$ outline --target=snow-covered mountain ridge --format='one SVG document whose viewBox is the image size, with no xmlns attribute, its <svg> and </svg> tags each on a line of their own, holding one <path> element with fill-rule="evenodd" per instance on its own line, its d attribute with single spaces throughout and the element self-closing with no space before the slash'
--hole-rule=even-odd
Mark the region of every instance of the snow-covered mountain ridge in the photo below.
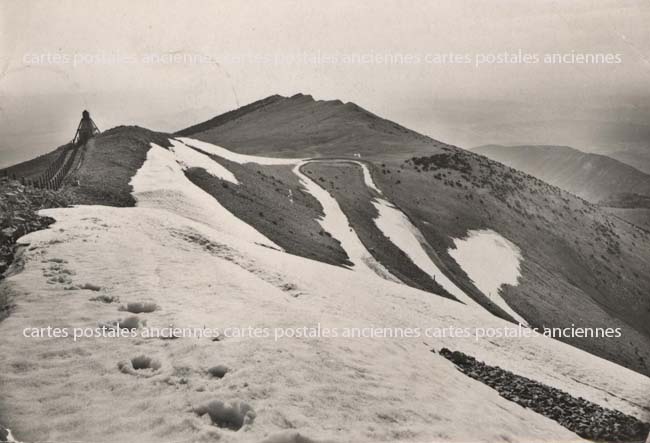
<svg viewBox="0 0 650 443">
<path fill-rule="evenodd" d="M 117 127 L 95 138 L 63 190 L 77 206 L 40 211 L 57 221 L 50 228 L 20 238 L 19 258 L 2 287 L 15 307 L 0 325 L 0 343 L 10 349 L 25 349 L 0 363 L 3 403 L 11 407 L 0 419 L 23 442 L 47 439 L 107 441 L 106 437 L 142 441 L 266 441 L 578 441 L 576 422 L 589 420 L 590 437 L 598 434 L 598 415 L 590 409 L 563 424 L 527 409 L 460 371 L 438 351 L 448 347 L 568 395 L 649 422 L 648 325 L 649 300 L 643 290 L 650 261 L 649 235 L 552 186 L 497 163 L 409 131 L 348 104 L 315 101 L 305 96 L 268 102 L 200 126 L 205 132 L 175 136 L 132 127 Z M 135 333 L 123 338 L 26 337 L 23 331 L 50 326 L 71 330 Z M 531 333 L 534 329 L 617 331 L 618 336 L 565 336 L 557 340 Z M 338 119 L 341 106 L 346 125 L 327 124 L 321 138 L 294 117 Z M 147 337 L 144 332 L 175 330 L 174 337 Z M 75 398 L 58 395 L 64 385 L 75 386 Z M 220 330 L 219 338 L 184 332 Z M 267 134 L 272 145 L 267 156 L 260 149 Z M 53 418 L 57 425 L 37 421 L 40 414 Z M 230 144 L 214 143 L 222 135 Z"/>
<path fill-rule="evenodd" d="M 650 379 L 565 344 L 546 338 L 388 338 L 236 338 L 120 339 L 26 339 L 21 332 L 27 326 L 91 327 L 130 317 L 149 327 L 241 327 L 294 329 L 318 325 L 337 329 L 375 327 L 446 328 L 450 326 L 500 329 L 513 327 L 476 304 L 464 304 L 406 286 L 370 266 L 364 271 L 357 261 L 349 270 L 282 252 L 251 227 L 212 203 L 183 175 L 189 159 L 174 139 L 168 149 L 154 145 L 132 181 L 136 208 L 89 206 L 41 211 L 57 221 L 51 228 L 25 236 L 24 269 L 6 282 L 20 297 L 16 311 L 2 323 L 2 346 L 26 349 L 24 355 L 13 355 L 1 364 L 5 399 L 12 407 L 9 424 L 25 442 L 48 439 L 105 441 L 105 437 L 142 441 L 208 441 L 218 438 L 228 441 L 297 441 L 296 433 L 316 441 L 451 441 L 578 441 L 578 437 L 551 420 L 501 398 L 497 392 L 459 373 L 449 361 L 429 351 L 447 346 L 602 405 L 642 418 L 647 417 L 645 393 L 650 392 Z M 216 426 L 210 418 L 216 401 L 245 413 L 239 430 Z M 117 309 L 130 303 L 155 304 L 154 311 L 132 315 Z M 74 397 L 55 395 L 62 383 L 75 384 Z M 58 423 L 55 429 L 36 418 L 47 411 Z M 154 365 L 145 370 L 131 370 L 140 356 Z M 228 369 L 222 379 L 212 376 L 210 370 L 221 365 Z M 225 175 L 206 158 L 200 158 L 203 167 Z M 29 356 L 42 356 L 38 366 Z M 348 250 L 350 258 L 364 257 Z"/>
</svg>

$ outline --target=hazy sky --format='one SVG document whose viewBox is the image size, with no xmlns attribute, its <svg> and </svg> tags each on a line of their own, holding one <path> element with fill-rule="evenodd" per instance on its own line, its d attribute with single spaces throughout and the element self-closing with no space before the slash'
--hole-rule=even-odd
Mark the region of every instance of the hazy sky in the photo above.
<svg viewBox="0 0 650 443">
<path fill-rule="evenodd" d="M 191 1 L 4 1 L 0 5 L 0 49 L 2 73 L 0 80 L 0 165 L 46 151 L 71 139 L 82 110 L 88 108 L 101 130 L 121 124 L 137 124 L 169 132 L 272 94 L 310 93 L 316 98 L 350 100 L 378 114 L 439 139 L 465 147 L 494 142 L 593 143 L 583 149 L 605 149 L 606 139 L 594 134 L 612 125 L 621 133 L 650 123 L 650 4 L 645 0 L 510 1 L 502 0 L 478 1 Z M 547 52 L 562 55 L 564 64 L 544 62 Z M 581 64 L 574 57 L 602 57 L 597 63 Z M 504 53 L 515 58 L 505 63 L 494 63 Z M 532 57 L 527 64 L 520 63 L 519 51 Z"/>
</svg>

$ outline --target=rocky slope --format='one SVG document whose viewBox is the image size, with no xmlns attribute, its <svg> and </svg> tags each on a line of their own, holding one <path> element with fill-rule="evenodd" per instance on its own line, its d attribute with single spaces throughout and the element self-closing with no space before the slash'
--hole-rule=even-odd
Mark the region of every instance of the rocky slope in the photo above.
<svg viewBox="0 0 650 443">
<path fill-rule="evenodd" d="M 443 348 L 439 353 L 454 363 L 460 371 L 472 378 L 480 381 L 498 391 L 500 395 L 520 405 L 525 408 L 529 408 L 559 422 L 582 437 L 593 441 L 630 441 L 634 442 L 643 441 L 650 431 L 650 424 L 642 422 L 634 417 L 626 415 L 614 410 L 603 408 L 582 398 L 576 398 L 557 389 L 515 374 L 497 367 L 487 365 L 464 353 Z"/>
<path fill-rule="evenodd" d="M 2 275 L 9 267 L 13 260 L 16 241 L 21 237 L 31 232 L 40 230 L 45 228 L 55 220 L 45 217 L 41 217 L 36 213 L 43 208 L 64 207 L 68 205 L 69 198 L 65 193 L 55 192 L 47 190 L 36 189 L 22 185 L 17 181 L 4 178 L 0 178 L 0 280 Z"/>
</svg>

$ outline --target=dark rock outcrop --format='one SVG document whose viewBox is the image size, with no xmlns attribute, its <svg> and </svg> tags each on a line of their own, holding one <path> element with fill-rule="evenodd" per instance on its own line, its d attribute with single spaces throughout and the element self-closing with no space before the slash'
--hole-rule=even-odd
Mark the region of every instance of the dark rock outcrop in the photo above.
<svg viewBox="0 0 650 443">
<path fill-rule="evenodd" d="M 459 370 L 468 376 L 481 382 L 498 391 L 501 396 L 522 406 L 554 420 L 566 428 L 584 438 L 597 441 L 618 442 L 632 442 L 645 441 L 650 431 L 650 424 L 642 422 L 636 418 L 611 409 L 607 409 L 580 397 L 576 398 L 560 390 L 512 373 L 495 366 L 490 366 L 464 353 L 443 348 L 438 353 L 453 362 Z"/>
<path fill-rule="evenodd" d="M 52 218 L 38 216 L 37 211 L 46 208 L 67 206 L 67 199 L 63 193 L 54 191 L 24 186 L 17 181 L 4 178 L 0 180 L 0 279 L 11 264 L 15 253 L 16 241 L 25 234 L 45 228 L 54 221 Z"/>
</svg>

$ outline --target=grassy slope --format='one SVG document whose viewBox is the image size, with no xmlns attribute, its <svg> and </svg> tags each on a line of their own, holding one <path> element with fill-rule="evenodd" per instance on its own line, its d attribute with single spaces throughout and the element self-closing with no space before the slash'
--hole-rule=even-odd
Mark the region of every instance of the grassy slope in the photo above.
<svg viewBox="0 0 650 443">
<path fill-rule="evenodd" d="M 176 135 L 181 136 L 188 136 L 195 133 L 205 132 L 215 127 L 220 126 L 236 119 L 256 110 L 261 109 L 283 99 L 284 98 L 278 95 L 274 95 L 263 99 L 217 116 L 211 119 L 176 132 Z"/>
<path fill-rule="evenodd" d="M 411 286 L 451 298 L 453 297 L 412 262 L 410 258 L 387 238 L 376 225 L 374 221 L 379 213 L 371 202 L 373 195 L 363 181 L 361 169 L 358 165 L 350 164 L 318 162 L 305 165 L 302 169 L 314 178 L 334 196 L 362 241 L 374 257 L 403 282 Z M 450 273 L 449 264 L 440 260 L 436 251 L 423 245 L 436 264 L 450 275 L 457 286 L 492 313 L 506 320 L 515 321 L 510 316 L 479 291 L 468 279 L 462 270 L 456 266 Z M 373 167 L 374 175 L 389 173 L 387 168 Z"/>
<path fill-rule="evenodd" d="M 70 183 L 78 181 L 78 186 L 68 186 L 69 190 L 73 196 L 75 204 L 98 204 L 116 206 L 134 206 L 135 202 L 131 194 L 132 189 L 129 184 L 130 180 L 145 161 L 147 152 L 150 147 L 150 141 L 162 146 L 169 146 L 167 135 L 132 126 L 128 127 L 121 126 L 109 130 L 96 137 L 86 145 L 81 166 L 72 176 Z"/>
<path fill-rule="evenodd" d="M 370 201 L 374 196 L 365 184 L 360 167 L 354 164 L 331 164 L 318 162 L 308 164 L 302 167 L 302 171 L 314 179 L 336 199 L 361 241 L 372 255 L 389 270 L 392 274 L 403 282 L 411 286 L 450 298 L 454 298 L 415 265 L 405 253 L 386 238 L 373 221 L 378 215 L 378 211 Z"/>
<path fill-rule="evenodd" d="M 630 223 L 648 231 L 650 231 L 650 208 L 618 208 L 606 207 L 605 210 Z"/>
<path fill-rule="evenodd" d="M 518 287 L 507 286 L 503 292 L 507 302 L 534 326 L 569 327 L 573 322 L 578 326 L 623 328 L 623 337 L 619 339 L 566 339 L 570 343 L 646 374 L 650 373 L 650 325 L 646 322 L 650 312 L 650 301 L 644 288 L 650 287 L 650 238 L 647 233 L 608 215 L 597 207 L 525 174 L 459 149 L 450 147 L 442 150 L 437 165 L 432 164 L 424 169 L 413 162 L 386 164 L 391 173 L 378 175 L 376 179 L 384 193 L 411 217 L 455 277 L 462 277 L 462 272 L 446 251 L 453 246 L 452 238 L 464 237 L 469 229 L 493 229 L 519 246 L 523 253 L 522 276 Z"/>
<path fill-rule="evenodd" d="M 322 207 L 316 199 L 304 190 L 297 177 L 291 170 L 293 166 L 265 166 L 249 164 L 241 165 L 216 156 L 211 156 L 236 176 L 239 184 L 233 184 L 216 178 L 199 168 L 193 168 L 185 174 L 195 184 L 211 195 L 230 211 L 290 253 L 336 265 L 351 264 L 345 252 L 337 241 L 322 229 L 317 219 L 323 216 Z"/>
<path fill-rule="evenodd" d="M 72 204 L 97 204 L 117 206 L 133 206 L 135 202 L 132 197 L 129 181 L 144 162 L 151 142 L 164 146 L 170 146 L 167 135 L 135 126 L 120 126 L 109 130 L 97 136 L 81 149 L 66 180 L 63 190 Z M 17 177 L 35 178 L 44 172 L 48 167 L 68 145 L 64 145 L 49 153 L 28 161 L 14 165 L 4 170 L 10 175 L 15 173 Z"/>
<path fill-rule="evenodd" d="M 508 303 L 534 325 L 561 326 L 622 327 L 625 335 L 619 339 L 565 339 L 572 344 L 646 374 L 650 374 L 650 299 L 646 291 L 650 284 L 650 238 L 647 233 L 572 195 L 532 177 L 480 156 L 436 141 L 385 121 L 353 105 L 336 102 L 316 102 L 306 95 L 279 100 L 268 106 L 253 110 L 203 132 L 187 135 L 226 146 L 239 152 L 267 155 L 289 155 L 300 157 L 333 155 L 351 157 L 359 151 L 365 160 L 386 165 L 375 179 L 390 201 L 399 206 L 420 229 L 435 252 L 432 256 L 454 281 L 466 282 L 465 287 L 471 287 L 464 272 L 447 253 L 455 238 L 462 237 L 471 229 L 493 229 L 519 246 L 523 252 L 522 277 L 517 287 L 506 287 L 503 294 Z M 442 168 L 426 171 L 404 160 L 417 156 L 437 154 L 457 154 L 459 163 L 451 161 Z"/>
</svg>

